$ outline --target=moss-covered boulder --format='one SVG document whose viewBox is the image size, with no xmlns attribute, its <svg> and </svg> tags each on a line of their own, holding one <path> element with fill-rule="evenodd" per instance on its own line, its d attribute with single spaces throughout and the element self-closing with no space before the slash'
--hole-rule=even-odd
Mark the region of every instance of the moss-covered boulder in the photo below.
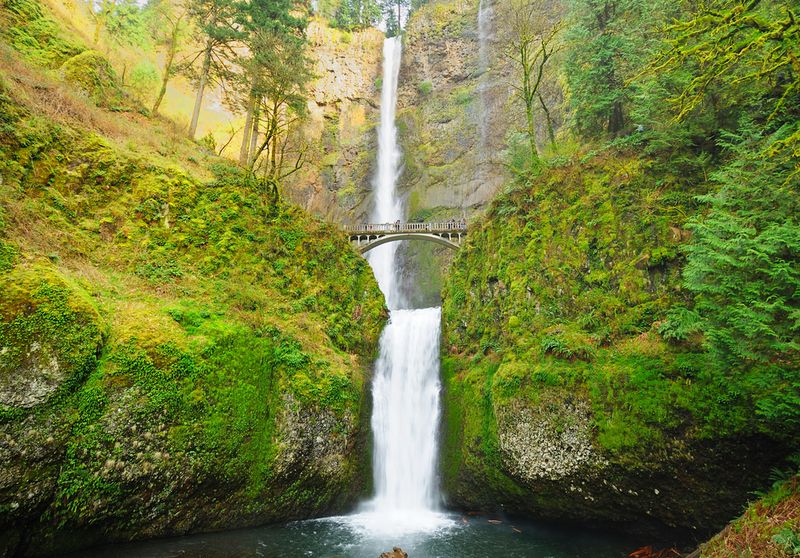
<svg viewBox="0 0 800 558">
<path fill-rule="evenodd" d="M 60 69 L 63 79 L 85 93 L 97 106 L 113 107 L 115 103 L 120 103 L 123 97 L 118 76 L 105 56 L 95 50 L 86 50 L 66 60 Z"/>
<path fill-rule="evenodd" d="M 0 533 L 11 549 L 20 542 L 25 522 L 40 511 L 52 496 L 68 433 L 67 403 L 81 387 L 86 378 L 96 367 L 103 345 L 106 328 L 94 304 L 82 289 L 61 275 L 51 266 L 43 264 L 17 268 L 0 276 L 0 376 L 0 458 L 4 464 L 0 478 Z"/>
<path fill-rule="evenodd" d="M 104 329 L 97 311 L 85 292 L 81 292 L 48 267 L 36 266 L 29 268 L 20 268 L 0 276 L 0 292 L 4 292 L 0 304 L 0 405 L 3 412 L 14 414 L 45 403 L 60 389 L 67 391 L 76 387 L 96 365 L 102 347 Z"/>
</svg>

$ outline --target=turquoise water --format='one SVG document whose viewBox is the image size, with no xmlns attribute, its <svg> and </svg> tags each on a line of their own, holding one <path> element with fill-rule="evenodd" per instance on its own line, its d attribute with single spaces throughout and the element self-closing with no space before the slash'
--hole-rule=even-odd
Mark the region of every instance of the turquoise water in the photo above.
<svg viewBox="0 0 800 558">
<path fill-rule="evenodd" d="M 422 517 L 414 528 L 405 529 L 401 526 L 392 533 L 373 528 L 378 524 L 385 524 L 383 519 L 364 514 L 351 515 L 233 531 L 103 547 L 79 553 L 84 558 L 296 558 L 316 557 L 325 558 L 377 558 L 380 553 L 399 545 L 412 558 L 622 558 L 644 543 L 620 536 L 573 527 L 559 527 L 522 521 L 455 514 L 434 514 L 427 518 Z"/>
</svg>

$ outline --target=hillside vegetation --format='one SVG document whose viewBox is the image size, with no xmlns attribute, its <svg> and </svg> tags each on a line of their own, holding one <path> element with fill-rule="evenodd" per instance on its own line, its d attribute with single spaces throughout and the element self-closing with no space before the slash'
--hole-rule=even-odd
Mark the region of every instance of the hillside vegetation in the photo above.
<svg viewBox="0 0 800 558">
<path fill-rule="evenodd" d="M 596 3 L 572 0 L 561 23 L 559 54 L 545 70 L 560 75 L 565 85 L 567 125 L 554 146 L 529 148 L 527 143 L 509 145 L 509 167 L 517 173 L 483 218 L 471 225 L 469 240 L 452 265 L 444 291 L 443 371 L 446 388 L 445 487 L 453 504 L 556 517 L 611 520 L 654 532 L 670 528 L 697 536 L 717 529 L 737 514 L 753 490 L 765 488 L 772 467 L 793 467 L 785 460 L 797 452 L 800 428 L 800 330 L 798 324 L 800 273 L 800 195 L 798 26 L 790 3 L 722 1 L 696 8 L 642 0 Z"/>
<path fill-rule="evenodd" d="M 40 3 L 7 2 L 0 13 L 12 48 L 0 43 L 0 313 L 0 455 L 4 464 L 0 492 L 0 538 L 3 551 L 36 554 L 99 542 L 232 527 L 310 516 L 341 508 L 365 490 L 366 385 L 368 368 L 385 315 L 383 300 L 366 263 L 337 231 L 278 199 L 273 187 L 181 137 L 168 121 L 146 119 L 102 54 L 87 48 L 63 29 Z"/>
</svg>

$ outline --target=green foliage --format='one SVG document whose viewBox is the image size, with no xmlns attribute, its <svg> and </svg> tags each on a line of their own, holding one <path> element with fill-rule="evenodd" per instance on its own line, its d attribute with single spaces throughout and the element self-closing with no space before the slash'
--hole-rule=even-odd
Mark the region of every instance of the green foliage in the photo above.
<svg viewBox="0 0 800 558">
<path fill-rule="evenodd" d="M 333 26 L 349 31 L 375 26 L 379 22 L 381 14 L 381 8 L 380 3 L 376 0 L 341 0 L 331 22 Z"/>
<path fill-rule="evenodd" d="M 704 330 L 710 346 L 724 363 L 726 369 L 748 367 L 754 364 L 781 363 L 791 366 L 800 350 L 800 271 L 796 265 L 800 254 L 800 224 L 796 221 L 800 210 L 800 184 L 792 161 L 783 156 L 764 159 L 761 153 L 782 138 L 770 137 L 765 146 L 758 133 L 745 129 L 741 135 L 727 138 L 725 145 L 733 154 L 733 160 L 712 176 L 720 186 L 716 192 L 702 198 L 710 207 L 708 214 L 691 223 L 695 236 L 687 248 L 688 259 L 685 271 L 686 285 L 696 296 L 696 310 L 702 317 Z"/>
<path fill-rule="evenodd" d="M 150 37 L 147 27 L 146 17 L 139 3 L 135 0 L 97 0 L 99 5 L 98 10 L 106 10 L 104 21 L 105 29 L 112 40 L 120 44 L 141 47 L 149 47 Z"/>
<path fill-rule="evenodd" d="M 542 351 L 546 354 L 551 354 L 555 356 L 569 360 L 579 359 L 588 361 L 592 359 L 594 353 L 592 345 L 587 336 L 578 332 L 565 331 L 560 328 L 550 328 L 541 339 L 541 343 Z"/>
<path fill-rule="evenodd" d="M 419 83 L 417 87 L 418 91 L 421 95 L 426 96 L 430 94 L 433 90 L 433 86 L 432 82 L 428 81 L 424 81 Z"/>
<path fill-rule="evenodd" d="M 657 26 L 659 19 L 659 10 L 655 9 L 657 3 L 644 0 L 611 0 L 604 2 L 595 2 L 591 0 L 571 0 L 569 4 L 568 51 L 565 72 L 568 82 L 568 94 L 573 129 L 587 137 L 601 137 L 605 134 L 616 135 L 622 132 L 628 124 L 627 113 L 630 101 L 635 91 L 625 87 L 627 80 L 634 76 L 630 71 L 640 66 L 647 53 L 645 49 L 648 25 Z"/>
<path fill-rule="evenodd" d="M 780 547 L 790 556 L 800 555 L 800 532 L 788 527 L 783 529 L 778 533 L 772 536 L 772 541 L 774 542 Z"/>
<path fill-rule="evenodd" d="M 3 3 L 4 16 L 5 20 L 0 28 L 0 34 L 14 49 L 23 54 L 26 58 L 39 65 L 50 68 L 57 68 L 65 61 L 81 53 L 85 48 L 78 39 L 72 37 L 64 31 L 62 24 L 56 21 L 45 11 L 40 3 L 32 0 L 9 0 Z"/>
<path fill-rule="evenodd" d="M 127 86 L 131 91 L 135 99 L 140 102 L 144 102 L 156 88 L 160 80 L 158 69 L 151 63 L 147 61 L 143 61 L 132 68 Z"/>
<path fill-rule="evenodd" d="M 667 314 L 667 319 L 657 327 L 657 331 L 664 339 L 676 341 L 682 341 L 686 340 L 692 335 L 701 332 L 701 326 L 700 317 L 697 313 L 682 306 L 678 306 L 669 310 Z"/>
</svg>

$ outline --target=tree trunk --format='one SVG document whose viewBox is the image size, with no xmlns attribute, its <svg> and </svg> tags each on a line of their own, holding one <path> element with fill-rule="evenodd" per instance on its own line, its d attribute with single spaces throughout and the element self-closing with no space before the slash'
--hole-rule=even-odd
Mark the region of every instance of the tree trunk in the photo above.
<svg viewBox="0 0 800 558">
<path fill-rule="evenodd" d="M 251 137 L 253 114 L 256 100 L 255 95 L 251 89 L 251 93 L 248 102 L 245 125 L 243 131 L 243 137 L 239 157 L 239 163 L 243 166 L 248 166 L 248 162 L 251 150 Z"/>
<path fill-rule="evenodd" d="M 401 4 L 399 0 L 397 3 L 397 15 L 398 33 L 397 32 L 398 36 L 402 30 L 401 19 Z"/>
<path fill-rule="evenodd" d="M 157 114 L 161 103 L 165 95 L 169 79 L 170 79 L 177 49 L 177 37 L 179 28 L 178 23 L 176 23 L 170 38 L 169 48 L 160 90 L 151 112 L 155 115 Z"/>
<path fill-rule="evenodd" d="M 520 61 L 523 73 L 523 78 L 522 97 L 525 107 L 527 130 L 529 138 L 531 168 L 535 167 L 538 162 L 538 150 L 536 144 L 536 139 L 534 115 L 534 98 L 536 91 L 531 79 L 532 65 L 528 62 L 529 54 L 528 50 L 529 46 L 526 42 L 521 42 L 519 47 Z"/>
<path fill-rule="evenodd" d="M 260 109 L 258 100 L 253 110 L 252 123 L 252 130 L 250 140 L 250 146 L 247 161 L 247 168 L 252 172 L 253 169 L 256 162 L 256 148 L 258 139 L 259 131 Z"/>
<path fill-rule="evenodd" d="M 614 102 L 608 123 L 608 131 L 612 136 L 616 136 L 621 132 L 624 127 L 624 116 L 622 102 L 618 100 Z"/>
<path fill-rule="evenodd" d="M 99 42 L 101 28 L 105 26 L 109 8 L 109 0 L 102 0 L 100 6 L 100 10 L 98 13 L 94 14 L 95 18 L 95 26 L 93 38 L 93 46 L 96 47 Z"/>
<path fill-rule="evenodd" d="M 277 151 L 279 140 L 278 128 L 280 115 L 279 114 L 279 105 L 277 101 L 275 101 L 272 108 L 273 114 L 271 125 L 270 134 L 272 138 L 272 143 L 270 157 L 270 177 L 275 178 L 278 174 Z"/>
<path fill-rule="evenodd" d="M 532 167 L 535 167 L 538 161 L 538 149 L 536 143 L 536 134 L 532 103 L 526 103 L 526 111 L 527 129 L 529 138 L 531 161 Z"/>
<path fill-rule="evenodd" d="M 198 123 L 199 117 L 204 91 L 206 84 L 211 63 L 211 58 L 212 44 L 209 39 L 206 46 L 202 68 L 191 121 L 189 129 L 189 135 L 190 139 L 194 139 Z"/>
<path fill-rule="evenodd" d="M 541 94 L 537 93 L 541 106 L 545 114 L 548 134 L 549 139 L 552 147 L 554 151 L 557 149 L 553 125 L 551 115 Z"/>
</svg>

